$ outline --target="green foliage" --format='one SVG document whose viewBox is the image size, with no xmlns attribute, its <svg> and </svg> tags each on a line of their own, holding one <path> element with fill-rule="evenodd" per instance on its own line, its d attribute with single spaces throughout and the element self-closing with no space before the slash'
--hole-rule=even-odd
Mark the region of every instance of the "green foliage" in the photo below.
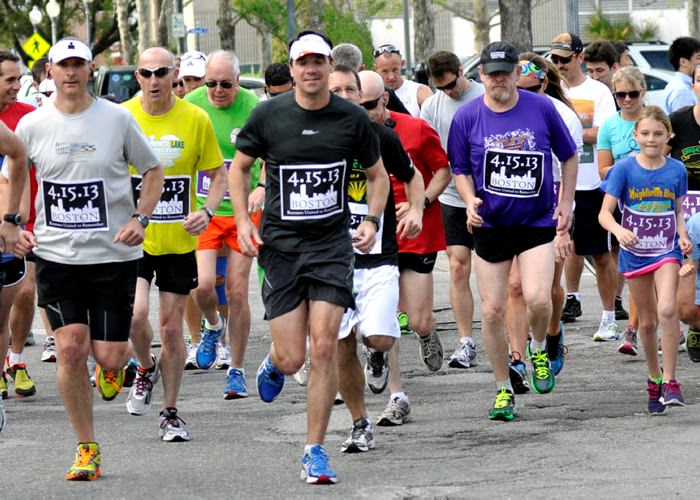
<svg viewBox="0 0 700 500">
<path fill-rule="evenodd" d="M 622 41 L 639 41 L 656 39 L 658 34 L 658 27 L 654 21 L 647 20 L 640 24 L 635 24 L 629 14 L 615 20 L 611 19 L 604 14 L 599 4 L 591 19 L 588 31 L 593 40 Z"/>
</svg>

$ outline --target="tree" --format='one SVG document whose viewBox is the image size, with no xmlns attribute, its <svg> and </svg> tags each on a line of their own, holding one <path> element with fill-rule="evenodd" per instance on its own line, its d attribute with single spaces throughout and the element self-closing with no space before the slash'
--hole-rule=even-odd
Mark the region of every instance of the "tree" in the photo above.
<svg viewBox="0 0 700 500">
<path fill-rule="evenodd" d="M 134 50 L 133 37 L 130 30 L 129 21 L 129 2 L 126 0 L 115 0 L 116 15 L 119 33 L 120 43 L 120 48 L 123 62 L 126 66 L 132 64 L 134 60 Z"/>
<path fill-rule="evenodd" d="M 688 0 L 687 4 L 688 12 L 688 18 L 689 36 L 697 38 L 700 36 L 700 18 L 699 20 L 700 12 L 699 14 L 700 7 L 700 0 Z"/>
<path fill-rule="evenodd" d="M 499 6 L 501 22 L 501 40 L 506 41 L 514 46 L 519 53 L 532 50 L 532 25 L 531 18 L 532 0 L 499 0 Z"/>
<path fill-rule="evenodd" d="M 236 51 L 236 26 L 240 18 L 234 13 L 230 0 L 218 0 L 218 18 L 216 22 L 219 31 L 220 47 L 224 50 Z"/>
<path fill-rule="evenodd" d="M 629 14 L 625 15 L 620 18 L 614 20 L 607 17 L 603 12 L 602 8 L 598 5 L 594 14 L 591 18 L 588 30 L 591 37 L 595 40 L 620 41 L 632 41 L 653 40 L 657 38 L 658 26 L 652 21 L 646 20 L 640 24 L 635 23 Z"/>
<path fill-rule="evenodd" d="M 414 36 L 414 57 L 416 62 L 426 62 L 430 55 L 434 52 L 435 44 L 435 21 L 432 2 L 431 0 L 413 0 L 413 10 L 414 14 L 413 18 Z"/>
<path fill-rule="evenodd" d="M 457 16 L 466 20 L 473 24 L 474 43 L 475 51 L 480 52 L 490 41 L 490 30 L 493 24 L 494 19 L 498 16 L 500 10 L 494 9 L 489 13 L 486 0 L 471 0 L 471 8 L 466 7 L 463 2 L 455 2 L 451 0 L 434 0 L 435 4 L 440 6 Z"/>
<path fill-rule="evenodd" d="M 138 41 L 137 46 L 139 54 L 143 53 L 150 45 L 151 39 L 150 29 L 149 0 L 135 0 L 137 16 L 138 34 Z"/>
</svg>

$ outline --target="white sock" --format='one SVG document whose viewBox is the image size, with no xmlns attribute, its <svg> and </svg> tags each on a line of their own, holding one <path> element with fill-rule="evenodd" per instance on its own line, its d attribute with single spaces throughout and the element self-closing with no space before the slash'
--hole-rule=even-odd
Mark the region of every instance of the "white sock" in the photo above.
<svg viewBox="0 0 700 500">
<path fill-rule="evenodd" d="M 615 311 L 613 310 L 608 311 L 604 310 L 602 314 L 601 322 L 608 323 L 614 322 L 615 320 Z"/>
<path fill-rule="evenodd" d="M 213 325 L 208 322 L 209 321 L 205 319 L 205 328 L 212 330 L 218 330 L 222 328 L 223 326 L 223 321 L 222 321 L 220 316 L 219 315 L 219 320 L 217 324 Z"/>
<path fill-rule="evenodd" d="M 536 341 L 534 337 L 530 340 L 530 353 L 534 352 L 538 349 L 543 352 L 544 352 L 547 347 L 547 337 L 546 337 L 541 341 L 537 340 Z"/>
<path fill-rule="evenodd" d="M 401 392 L 392 393 L 390 397 L 392 400 L 396 398 L 401 399 L 407 402 L 408 402 L 408 396 L 404 393 L 406 392 L 401 391 Z"/>
<path fill-rule="evenodd" d="M 10 366 L 13 366 L 17 364 L 23 364 L 24 362 L 24 358 L 23 353 L 18 353 L 10 352 L 9 358 L 9 362 Z"/>
<path fill-rule="evenodd" d="M 580 292 L 572 292 L 565 295 L 568 297 L 572 296 L 575 298 L 580 302 L 581 301 L 581 297 Z"/>
<path fill-rule="evenodd" d="M 468 343 L 472 343 L 473 345 L 473 338 L 470 336 L 462 336 L 464 337 L 460 337 L 460 342 L 461 344 Z"/>
<path fill-rule="evenodd" d="M 497 391 L 504 387 L 512 393 L 514 392 L 510 379 L 506 379 L 505 381 L 497 381 L 496 384 L 497 387 Z"/>
<path fill-rule="evenodd" d="M 308 453 L 310 452 L 312 447 L 319 445 L 317 444 L 306 444 L 304 448 L 304 453 Z"/>
</svg>

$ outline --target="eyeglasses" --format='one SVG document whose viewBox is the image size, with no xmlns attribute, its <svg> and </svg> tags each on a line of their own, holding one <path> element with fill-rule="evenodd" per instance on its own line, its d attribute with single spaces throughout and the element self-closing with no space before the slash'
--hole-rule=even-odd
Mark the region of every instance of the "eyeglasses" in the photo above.
<svg viewBox="0 0 700 500">
<path fill-rule="evenodd" d="M 554 54 L 550 56 L 553 63 L 556 64 L 568 64 L 572 61 L 572 57 L 564 57 Z"/>
<path fill-rule="evenodd" d="M 531 92 L 538 93 L 540 90 L 543 84 L 543 82 L 540 82 L 540 83 L 534 86 L 526 87 L 518 87 L 522 90 L 530 91 Z"/>
<path fill-rule="evenodd" d="M 184 81 L 180 80 L 181 81 L 173 82 L 173 89 L 177 88 L 178 87 L 184 87 Z"/>
<path fill-rule="evenodd" d="M 440 86 L 435 85 L 435 88 L 440 91 L 447 91 L 451 90 L 455 88 L 458 82 L 459 76 L 456 76 L 454 80 L 446 85 Z"/>
<path fill-rule="evenodd" d="M 234 84 L 234 82 L 226 80 L 222 81 L 211 80 L 207 80 L 205 83 L 206 87 L 211 88 L 215 88 L 218 86 L 222 87 L 224 89 L 229 89 L 233 88 Z"/>
<path fill-rule="evenodd" d="M 639 97 L 641 93 L 638 89 L 633 91 L 626 92 L 622 91 L 614 92 L 614 95 L 617 99 L 622 100 L 626 99 L 628 97 L 631 99 L 635 99 Z"/>
<path fill-rule="evenodd" d="M 373 100 L 364 102 L 361 102 L 360 105 L 361 106 L 367 110 L 372 110 L 376 108 L 377 107 L 382 96 L 379 97 Z"/>
<path fill-rule="evenodd" d="M 157 78 L 161 78 L 167 75 L 175 67 L 171 66 L 160 67 L 155 69 L 143 68 L 138 68 L 138 72 L 143 78 L 148 79 L 154 74 Z"/>
<path fill-rule="evenodd" d="M 383 45 L 374 50 L 374 58 L 376 58 L 383 54 L 387 53 L 390 54 L 397 53 L 395 54 L 400 54 L 400 50 L 395 46 L 391 44 L 386 44 L 388 45 Z"/>
</svg>

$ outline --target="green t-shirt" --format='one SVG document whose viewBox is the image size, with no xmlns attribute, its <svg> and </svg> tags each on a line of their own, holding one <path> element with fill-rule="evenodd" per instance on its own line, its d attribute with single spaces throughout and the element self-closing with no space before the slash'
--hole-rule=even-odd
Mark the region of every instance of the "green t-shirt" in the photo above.
<svg viewBox="0 0 700 500">
<path fill-rule="evenodd" d="M 209 116 L 212 123 L 219 146 L 224 157 L 227 169 L 236 152 L 235 142 L 238 133 L 259 101 L 254 93 L 241 87 L 237 97 L 233 104 L 227 108 L 217 108 L 210 103 L 206 94 L 207 88 L 203 86 L 187 94 L 184 99 L 189 102 L 203 109 Z M 197 208 L 201 208 L 206 198 L 211 178 L 208 172 L 199 172 L 196 189 Z M 234 214 L 228 191 L 227 191 L 215 214 L 219 216 L 233 216 Z M 251 169 L 251 190 L 257 186 L 260 177 L 261 161 L 257 159 Z"/>
</svg>

